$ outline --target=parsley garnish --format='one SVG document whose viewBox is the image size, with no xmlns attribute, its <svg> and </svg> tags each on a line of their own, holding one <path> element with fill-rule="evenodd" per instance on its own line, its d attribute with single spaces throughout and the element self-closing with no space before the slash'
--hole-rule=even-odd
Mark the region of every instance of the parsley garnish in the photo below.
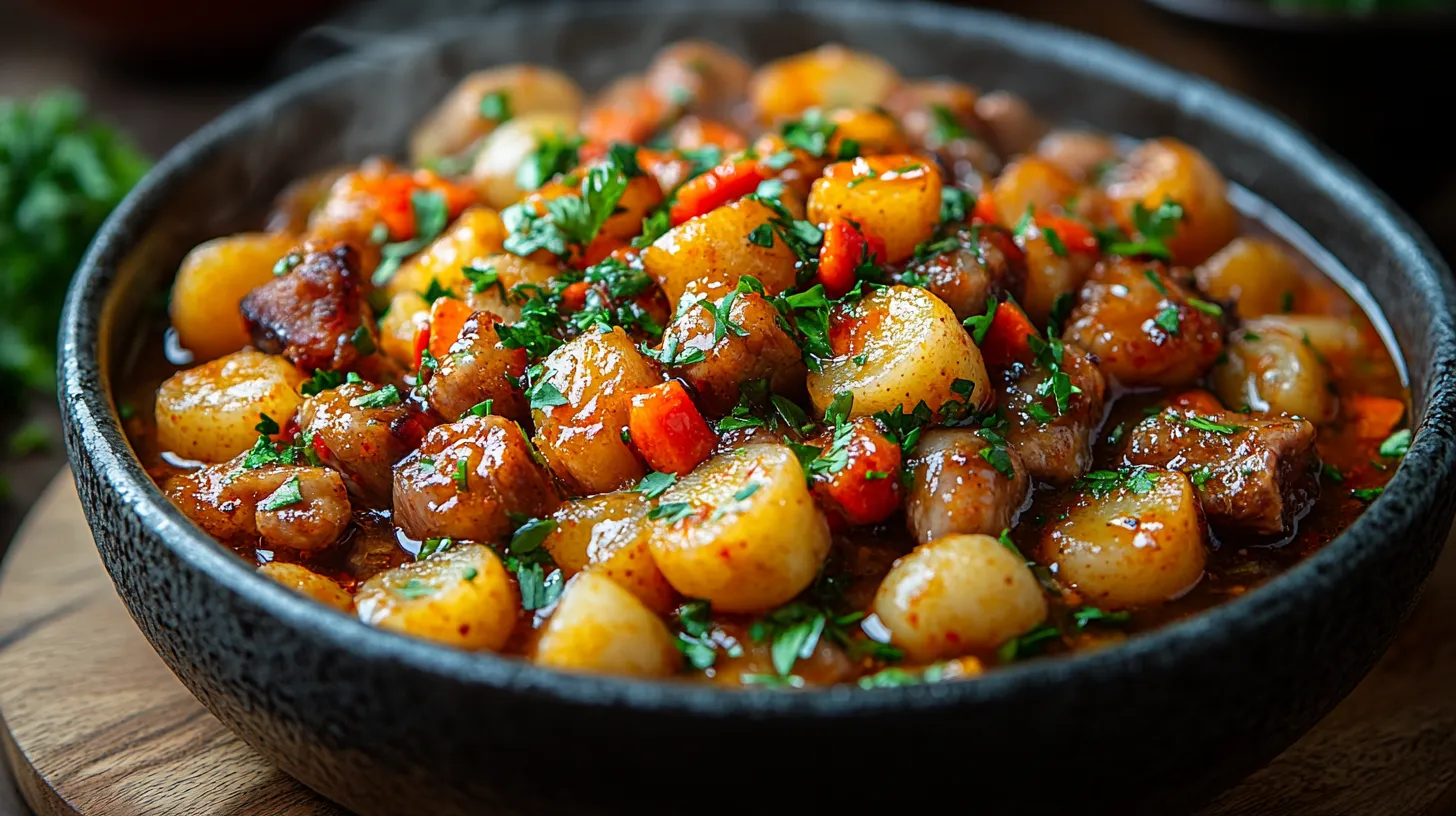
<svg viewBox="0 0 1456 816">
<path fill-rule="evenodd" d="M 454 539 L 447 537 L 441 538 L 430 538 L 423 541 L 420 549 L 415 560 L 422 560 L 441 552 L 445 551 L 454 545 Z"/>
<path fill-rule="evenodd" d="M 1166 200 L 1154 210 L 1149 211 L 1139 202 L 1134 202 L 1132 216 L 1134 227 L 1140 240 L 1135 242 L 1118 241 L 1107 247 L 1107 253 L 1126 256 L 1145 255 L 1167 260 L 1171 255 L 1164 241 L 1174 235 L 1178 224 L 1185 216 L 1182 206 L 1172 201 Z"/>
<path fill-rule="evenodd" d="M 652 244 L 671 229 L 670 215 L 668 209 L 656 209 L 644 218 L 640 235 L 632 239 L 631 246 L 635 248 L 644 248 Z"/>
<path fill-rule="evenodd" d="M 773 247 L 774 237 L 774 232 L 771 224 L 766 222 L 756 227 L 749 233 L 748 238 L 749 242 L 757 246 L 768 248 Z"/>
<path fill-rule="evenodd" d="M 909 414 L 904 413 L 903 405 L 896 405 L 892 411 L 881 411 L 871 415 L 887 430 L 891 437 L 902 449 L 902 455 L 908 455 L 915 447 L 922 432 L 934 419 L 933 413 L 922 399 Z"/>
<path fill-rule="evenodd" d="M 1408 453 L 1413 432 L 1409 429 L 1403 429 L 1394 432 L 1380 444 L 1378 451 L 1381 456 L 1392 458 L 1402 457 Z"/>
<path fill-rule="evenodd" d="M 1112 624 L 1121 624 L 1127 622 L 1131 616 L 1129 612 L 1125 611 L 1110 612 L 1091 606 L 1084 606 L 1072 612 L 1072 617 L 1078 629 L 1085 629 L 1091 623 Z"/>
<path fill-rule="evenodd" d="M 475 416 L 487 416 L 491 415 L 493 407 L 493 399 L 488 399 L 469 408 L 469 413 Z"/>
<path fill-rule="evenodd" d="M 1136 495 L 1144 495 L 1152 490 L 1159 475 L 1144 467 L 1132 467 L 1116 471 L 1108 470 L 1091 471 L 1080 478 L 1077 483 L 1078 487 L 1088 492 L 1095 498 L 1104 498 L 1118 488 L 1126 489 Z"/>
<path fill-rule="evenodd" d="M 435 190 L 416 189 L 411 194 L 411 204 L 416 226 L 415 236 L 409 240 L 384 244 L 381 248 L 381 261 L 371 277 L 375 286 L 382 286 L 390 280 L 404 259 L 422 250 L 443 232 L 448 223 L 448 208 L 443 194 Z"/>
<path fill-rule="evenodd" d="M 981 428 L 976 433 L 989 444 L 980 450 L 979 455 L 996 470 L 1008 479 L 1015 477 L 1015 469 L 1008 452 L 1006 439 L 990 428 Z"/>
<path fill-rule="evenodd" d="M 1169 413 L 1180 422 L 1194 429 L 1227 435 L 1236 433 L 1243 430 L 1243 426 L 1219 423 L 1205 417 L 1196 415 L 1184 415 L 1170 409 Z"/>
<path fill-rule="evenodd" d="M 653 472 L 646 475 L 632 490 L 650 499 L 656 499 L 665 493 L 676 481 L 678 477 L 673 473 Z"/>
<path fill-rule="evenodd" d="M 255 425 L 254 429 L 261 435 L 270 436 L 280 433 L 280 425 L 266 413 L 260 413 L 260 421 Z"/>
<path fill-rule="evenodd" d="M 526 394 L 532 410 L 540 410 L 556 406 L 565 405 L 569 402 L 559 389 L 543 376 L 545 367 L 535 365 L 528 373 L 533 381 L 532 385 L 527 389 Z"/>
<path fill-rule="evenodd" d="M 1193 485 L 1198 488 L 1202 488 L 1204 484 L 1212 478 L 1214 474 L 1211 469 L 1206 466 L 1199 466 L 1191 475 L 1191 480 Z"/>
<path fill-rule="evenodd" d="M 1375 487 L 1377 488 L 1356 489 L 1351 491 L 1351 496 L 1361 501 L 1366 503 L 1374 501 L 1377 497 L 1383 493 L 1384 487 Z"/>
<path fill-rule="evenodd" d="M 722 646 L 729 657 L 740 657 L 743 653 L 740 645 L 730 638 L 723 638 L 721 643 L 713 637 L 710 602 L 703 600 L 689 600 L 678 610 L 677 617 L 682 630 L 678 635 L 676 645 L 694 669 L 702 671 L 712 667 L 716 661 L 718 646 Z"/>
<path fill-rule="evenodd" d="M 781 127 L 781 135 L 788 146 L 801 149 L 816 157 L 822 157 L 826 151 L 830 140 L 838 126 L 829 121 L 818 107 L 805 110 L 799 120 L 786 123 Z"/>
<path fill-rule="evenodd" d="M 1055 254 L 1060 257 L 1068 257 L 1068 251 L 1064 243 L 1057 232 L 1052 227 L 1040 227 L 1040 231 L 1044 239 Z"/>
<path fill-rule="evenodd" d="M 1069 291 L 1058 294 L 1054 299 L 1049 313 L 1048 324 L 1048 337 L 1057 336 L 1061 334 L 1066 321 L 1070 316 L 1075 300 L 1075 294 Z"/>
<path fill-rule="evenodd" d="M 305 396 L 314 396 L 325 390 L 335 388 L 343 382 L 343 377 L 342 373 L 317 368 L 309 380 L 303 383 L 298 390 Z"/>
<path fill-rule="evenodd" d="M 298 252 L 291 252 L 278 260 L 273 267 L 273 274 L 276 276 L 281 276 L 286 274 L 302 262 L 303 258 Z"/>
<path fill-rule="evenodd" d="M 457 463 L 452 479 L 460 492 L 469 492 L 469 465 L 467 459 L 459 459 Z"/>
<path fill-rule="evenodd" d="M 962 324 L 970 331 L 973 341 L 978 347 L 983 343 L 995 316 L 998 306 L 996 298 L 988 295 L 986 312 L 982 315 L 969 317 Z"/>
<path fill-rule="evenodd" d="M 969 212 L 973 209 L 974 203 L 965 191 L 955 187 L 947 186 L 942 188 L 940 218 L 941 224 L 958 224 L 965 221 Z"/>
<path fill-rule="evenodd" d="M 513 118 L 509 95 L 504 91 L 495 91 L 484 95 L 481 101 L 479 109 L 482 117 L 493 121 L 499 125 Z"/>
<path fill-rule="evenodd" d="M 1153 322 L 1171 336 L 1179 336 L 1180 330 L 1179 312 L 1175 305 L 1169 304 L 1163 307 L 1154 318 Z"/>
<path fill-rule="evenodd" d="M 560 133 L 540 137 L 536 148 L 518 168 L 515 178 L 517 186 L 523 191 L 534 191 L 557 175 L 571 172 L 579 162 L 578 150 L 582 143 L 582 139 L 575 137 L 568 137 Z"/>
<path fill-rule="evenodd" d="M 1059 630 L 1054 627 L 1043 624 L 1020 636 L 1012 639 L 998 648 L 996 653 L 999 660 L 1004 663 L 1035 655 L 1042 652 L 1049 641 L 1060 638 L 1061 634 Z"/>
<path fill-rule="evenodd" d="M 932 125 L 927 134 L 927 146 L 934 148 L 955 140 L 967 138 L 969 134 L 959 122 L 952 111 L 947 106 L 940 104 L 931 104 Z"/>
<path fill-rule="evenodd" d="M 422 294 L 423 297 L 426 302 L 432 304 L 437 300 L 441 298 L 458 298 L 455 292 L 448 288 L 441 286 L 437 278 L 432 277 L 427 288 Z"/>
<path fill-rule="evenodd" d="M 1190 297 L 1187 302 L 1192 307 L 1206 314 L 1216 317 L 1221 317 L 1224 313 L 1222 307 L 1217 304 L 1195 297 Z"/>
<path fill-rule="evenodd" d="M 351 406 L 371 409 L 382 408 L 400 404 L 401 396 L 395 385 L 389 384 L 376 391 L 365 394 L 350 401 Z"/>
<path fill-rule="evenodd" d="M 659 520 L 670 525 L 675 524 L 693 515 L 695 510 L 689 502 L 674 502 L 657 505 L 648 514 L 648 519 Z"/>
<path fill-rule="evenodd" d="M 404 584 L 393 589 L 396 594 L 407 599 L 416 599 L 435 594 L 439 589 L 426 583 L 417 578 L 411 578 Z"/>
<path fill-rule="evenodd" d="M 298 475 L 293 475 L 271 494 L 258 504 L 258 509 L 264 511 L 274 511 L 303 501 L 300 488 L 300 481 Z"/>
<path fill-rule="evenodd" d="M 1345 478 L 1343 474 L 1333 466 L 1328 463 L 1324 463 L 1321 468 L 1323 477 L 1335 483 L 1342 483 Z"/>
</svg>

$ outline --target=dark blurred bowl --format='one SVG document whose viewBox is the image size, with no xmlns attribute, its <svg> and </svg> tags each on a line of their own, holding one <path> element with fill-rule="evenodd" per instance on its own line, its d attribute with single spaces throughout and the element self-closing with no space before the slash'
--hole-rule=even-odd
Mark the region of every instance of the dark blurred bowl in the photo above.
<svg viewBox="0 0 1456 816">
<path fill-rule="evenodd" d="M 1414 8 L 1377 8 L 1369 10 L 1342 10 L 1312 7 L 1308 4 L 1262 0 L 1145 0 L 1154 5 L 1179 15 L 1215 23 L 1243 28 L 1276 31 L 1314 33 L 1387 33 L 1414 32 L 1429 33 L 1435 30 L 1456 30 L 1456 4 L 1449 2 Z"/>
<path fill-rule="evenodd" d="M 33 0 L 38 10 L 58 19 L 77 37 L 113 58 L 144 63 L 195 61 L 209 63 L 267 52 L 341 4 L 342 0 L 178 0 Z"/>
<path fill-rule="evenodd" d="M 365 814 L 774 814 L 924 812 L 1173 814 L 1183 812 L 1278 754 L 1347 694 L 1385 649 L 1436 560 L 1456 503 L 1456 292 L 1441 262 L 1413 224 L 1362 178 L 1280 119 L 1220 89 L 1092 38 L 995 15 L 918 3 L 716 1 L 693 4 L 535 5 L 371 49 L 297 76 L 230 112 L 166 156 L 105 224 L 73 283 L 63 329 L 62 406 L 78 486 L 104 562 L 129 610 L 162 658 L 212 713 L 287 772 L 336 801 Z M 1139 137 L 1171 135 L 1196 145 L 1237 184 L 1250 214 L 1289 236 L 1303 234 L 1280 215 L 1259 211 L 1255 194 L 1299 224 L 1356 293 L 1387 315 L 1410 376 L 1418 434 L 1389 486 L 1348 531 L 1287 573 L 1216 609 L 1097 652 L 1022 663 L 968 682 L 869 690 L 845 687 L 798 693 L 558 673 L 514 658 L 464 652 L 367 627 L 268 580 L 193 526 L 147 478 L 121 430 L 110 386 L 125 377 L 145 304 L 166 289 L 181 257 L 200 240 L 254 227 L 272 195 L 301 174 L 376 152 L 401 152 L 410 126 L 470 68 L 520 59 L 554 64 L 593 86 L 645 65 L 657 43 L 683 36 L 707 36 L 760 61 L 834 40 L 885 54 L 909 75 L 943 74 L 1021 94 L 1048 117 Z"/>
</svg>

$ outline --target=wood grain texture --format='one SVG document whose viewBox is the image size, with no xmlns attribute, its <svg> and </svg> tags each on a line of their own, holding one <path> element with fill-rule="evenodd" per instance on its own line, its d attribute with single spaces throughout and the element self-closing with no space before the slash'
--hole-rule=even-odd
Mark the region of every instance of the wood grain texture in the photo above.
<svg viewBox="0 0 1456 816">
<path fill-rule="evenodd" d="M 0 576 L 0 738 L 23 795 L 40 816 L 136 816 L 177 813 L 192 816 L 342 816 L 343 811 L 282 774 L 222 726 L 187 693 L 150 649 L 120 604 L 92 545 L 69 474 L 62 474 L 50 488 L 22 530 Z M 1456 547 L 1442 561 L 1410 623 L 1374 672 L 1315 730 L 1266 767 L 1198 813 L 1203 816 L 1456 816 Z"/>
</svg>

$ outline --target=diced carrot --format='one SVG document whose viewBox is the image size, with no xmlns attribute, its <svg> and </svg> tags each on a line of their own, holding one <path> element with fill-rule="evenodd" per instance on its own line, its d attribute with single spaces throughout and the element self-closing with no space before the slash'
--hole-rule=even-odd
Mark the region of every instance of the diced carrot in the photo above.
<svg viewBox="0 0 1456 816">
<path fill-rule="evenodd" d="M 1027 337 L 1038 336 L 1038 331 L 1020 307 L 1008 300 L 998 304 L 996 313 L 980 347 L 985 363 L 992 366 L 1006 366 L 1016 362 L 1029 362 L 1034 358 Z"/>
<path fill-rule="evenodd" d="M 813 491 L 831 519 L 841 518 L 850 525 L 864 525 L 878 523 L 893 515 L 900 506 L 903 488 L 899 478 L 902 462 L 901 448 L 887 439 L 872 419 L 857 420 L 846 448 L 847 464 L 833 473 L 815 475 Z M 816 440 L 827 444 L 829 439 Z"/>
<path fill-rule="evenodd" d="M 856 270 L 868 251 L 877 262 L 883 255 L 873 255 L 869 238 L 846 219 L 837 217 L 824 228 L 817 275 L 818 282 L 824 285 L 826 295 L 832 298 L 840 298 L 854 286 L 856 279 Z M 884 243 L 880 241 L 882 254 Z"/>
<path fill-rule="evenodd" d="M 1099 250 L 1099 245 L 1095 236 L 1087 226 L 1071 218 L 1045 215 L 1037 215 L 1034 222 L 1042 231 L 1053 230 L 1069 253 L 1096 254 Z"/>
<path fill-rule="evenodd" d="M 680 383 L 674 380 L 634 393 L 631 399 L 628 428 L 632 444 L 652 468 L 660 472 L 682 475 L 692 470 L 707 459 L 717 442 L 717 438 Z"/>
<path fill-rule="evenodd" d="M 1405 406 L 1402 400 L 1365 394 L 1357 394 L 1341 398 L 1341 402 L 1344 414 L 1349 422 L 1353 424 L 1359 437 L 1367 439 L 1383 439 L 1389 436 L 1398 426 L 1405 413 Z"/>
<path fill-rule="evenodd" d="M 629 245 L 629 243 L 618 238 L 599 233 L 583 252 L 574 253 L 571 264 L 574 268 L 585 269 L 600 262 L 620 249 Z"/>
<path fill-rule="evenodd" d="M 454 298 L 440 298 L 432 305 L 430 313 L 430 323 L 428 347 L 431 354 L 438 359 L 446 356 L 460 334 L 465 322 L 475 312 L 467 304 Z"/>
<path fill-rule="evenodd" d="M 452 219 L 476 201 L 476 194 L 469 188 L 452 183 L 427 170 L 413 172 L 393 172 L 370 182 L 369 188 L 375 198 L 378 217 L 387 227 L 391 240 L 400 241 L 415 237 L 417 230 L 414 211 L 413 194 L 419 190 L 428 190 L 440 193 L 444 199 L 448 217 Z"/>
<path fill-rule="evenodd" d="M 430 342 L 431 332 L 429 323 L 425 323 L 417 328 L 414 338 L 413 345 L 413 364 L 415 369 L 419 371 L 423 358 L 423 354 L 430 346 Z"/>
<path fill-rule="evenodd" d="M 580 312 L 585 306 L 586 297 L 591 284 L 582 281 L 569 284 L 562 293 L 562 305 L 565 310 L 571 312 Z"/>
<path fill-rule="evenodd" d="M 1169 405 L 1179 408 L 1192 410 L 1202 414 L 1214 414 L 1222 412 L 1225 408 L 1214 395 L 1204 389 L 1192 389 L 1178 394 L 1169 399 Z"/>
<path fill-rule="evenodd" d="M 760 183 L 768 178 L 757 160 L 742 158 L 728 159 L 678 188 L 676 199 L 670 210 L 670 222 L 675 226 L 754 192 Z"/>
<path fill-rule="evenodd" d="M 971 214 L 971 220 L 983 222 L 989 224 L 996 224 L 997 220 L 995 204 L 990 190 L 983 190 L 978 196 Z"/>
</svg>

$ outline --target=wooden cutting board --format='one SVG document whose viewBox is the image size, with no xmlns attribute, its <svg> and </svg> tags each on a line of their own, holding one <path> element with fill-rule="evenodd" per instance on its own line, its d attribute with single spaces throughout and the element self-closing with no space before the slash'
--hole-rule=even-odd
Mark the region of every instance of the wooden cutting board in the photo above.
<svg viewBox="0 0 1456 816">
<path fill-rule="evenodd" d="M 217 722 L 166 669 L 127 615 L 97 556 L 69 473 L 63 473 L 50 487 L 19 534 L 0 576 L 0 736 L 24 799 L 41 816 L 154 816 L 158 814 L 276 816 L 342 816 L 344 811 L 281 773 Z M 1197 816 L 1305 816 L 1456 816 L 1456 549 L 1449 548 L 1414 615 L 1394 647 L 1355 692 L 1301 741 Z"/>
</svg>

